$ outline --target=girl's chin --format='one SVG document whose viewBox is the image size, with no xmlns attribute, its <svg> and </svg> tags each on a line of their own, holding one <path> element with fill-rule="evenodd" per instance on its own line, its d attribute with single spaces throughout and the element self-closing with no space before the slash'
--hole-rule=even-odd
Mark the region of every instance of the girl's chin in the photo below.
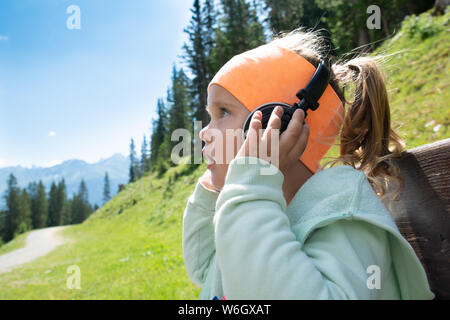
<svg viewBox="0 0 450 320">
<path fill-rule="evenodd" d="M 227 172 L 228 166 L 222 165 L 217 165 L 219 164 L 215 165 L 210 169 L 208 169 L 210 172 L 211 182 L 214 187 L 218 190 L 221 190 L 223 187 L 225 179 Z"/>
<path fill-rule="evenodd" d="M 215 179 L 214 175 L 211 171 L 211 183 L 213 187 L 217 190 L 221 190 L 223 186 L 223 182 L 221 185 L 217 179 Z"/>
</svg>

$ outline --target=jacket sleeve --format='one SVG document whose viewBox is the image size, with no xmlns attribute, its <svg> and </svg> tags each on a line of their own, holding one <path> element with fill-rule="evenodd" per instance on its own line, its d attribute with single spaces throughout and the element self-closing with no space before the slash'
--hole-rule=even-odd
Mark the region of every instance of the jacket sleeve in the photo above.
<svg viewBox="0 0 450 320">
<path fill-rule="evenodd" d="M 182 242 L 184 261 L 187 273 L 193 283 L 201 287 L 206 277 L 211 260 L 215 253 L 214 236 L 214 230 L 212 221 L 215 210 L 215 206 L 219 193 L 208 189 L 201 184 L 198 180 L 194 191 L 188 199 L 186 207 L 183 216 L 183 229 Z"/>
<path fill-rule="evenodd" d="M 387 276 L 391 262 L 383 258 L 389 255 L 385 231 L 360 221 L 342 221 L 334 222 L 312 233 L 303 246 L 296 239 L 286 213 L 286 203 L 282 190 L 284 176 L 279 170 L 273 175 L 262 175 L 260 169 L 267 168 L 270 164 L 262 160 L 257 164 L 237 164 L 239 157 L 231 160 L 223 188 L 218 198 L 216 215 L 214 219 L 216 252 L 222 275 L 222 285 L 227 299 L 334 299 L 369 298 L 375 294 L 367 288 L 367 267 L 376 262 Z"/>
</svg>

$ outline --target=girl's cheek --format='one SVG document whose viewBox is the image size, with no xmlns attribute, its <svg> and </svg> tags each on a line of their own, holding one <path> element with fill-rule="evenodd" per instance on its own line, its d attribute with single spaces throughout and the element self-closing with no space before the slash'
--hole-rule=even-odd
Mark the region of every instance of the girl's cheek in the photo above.
<svg viewBox="0 0 450 320">
<path fill-rule="evenodd" d="M 224 159 L 223 163 L 228 165 L 230 161 L 234 158 L 238 151 L 242 143 L 241 140 L 242 131 L 239 129 L 234 128 L 232 129 L 227 129 L 230 130 L 228 137 L 224 132 L 224 138 L 223 149 Z"/>
</svg>

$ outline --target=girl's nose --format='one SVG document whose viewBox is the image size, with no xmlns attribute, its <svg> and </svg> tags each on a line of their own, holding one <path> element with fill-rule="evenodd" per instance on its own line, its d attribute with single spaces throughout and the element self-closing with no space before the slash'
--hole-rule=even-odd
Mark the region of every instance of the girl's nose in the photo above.
<svg viewBox="0 0 450 320">
<path fill-rule="evenodd" d="M 204 136 L 205 133 L 209 126 L 208 124 L 207 126 L 202 129 L 201 130 L 199 133 L 200 139 L 206 143 L 210 141 L 208 141 L 207 142 Z"/>
</svg>

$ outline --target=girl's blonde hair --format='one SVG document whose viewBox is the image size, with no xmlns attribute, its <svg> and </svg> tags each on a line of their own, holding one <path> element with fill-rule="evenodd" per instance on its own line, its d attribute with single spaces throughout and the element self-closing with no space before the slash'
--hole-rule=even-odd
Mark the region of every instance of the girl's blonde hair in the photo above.
<svg viewBox="0 0 450 320">
<path fill-rule="evenodd" d="M 349 165 L 364 172 L 376 193 L 382 198 L 387 196 L 386 192 L 390 183 L 393 179 L 398 185 L 395 195 L 399 193 L 402 183 L 399 177 L 399 171 L 393 160 L 401 155 L 404 145 L 400 138 L 391 127 L 390 110 L 387 92 L 384 77 L 379 66 L 384 56 L 368 57 L 361 54 L 347 62 L 342 58 L 337 60 L 329 56 L 323 37 L 319 35 L 319 31 L 305 31 L 302 27 L 289 32 L 281 32 L 275 35 L 269 43 L 279 45 L 295 52 L 317 67 L 321 58 L 327 58 L 331 61 L 336 60 L 332 65 L 330 84 L 343 103 L 345 111 L 343 122 L 339 135 L 340 155 L 327 163 L 332 166 L 338 163 Z M 345 99 L 346 88 L 352 89 L 353 97 L 351 101 Z"/>
</svg>

